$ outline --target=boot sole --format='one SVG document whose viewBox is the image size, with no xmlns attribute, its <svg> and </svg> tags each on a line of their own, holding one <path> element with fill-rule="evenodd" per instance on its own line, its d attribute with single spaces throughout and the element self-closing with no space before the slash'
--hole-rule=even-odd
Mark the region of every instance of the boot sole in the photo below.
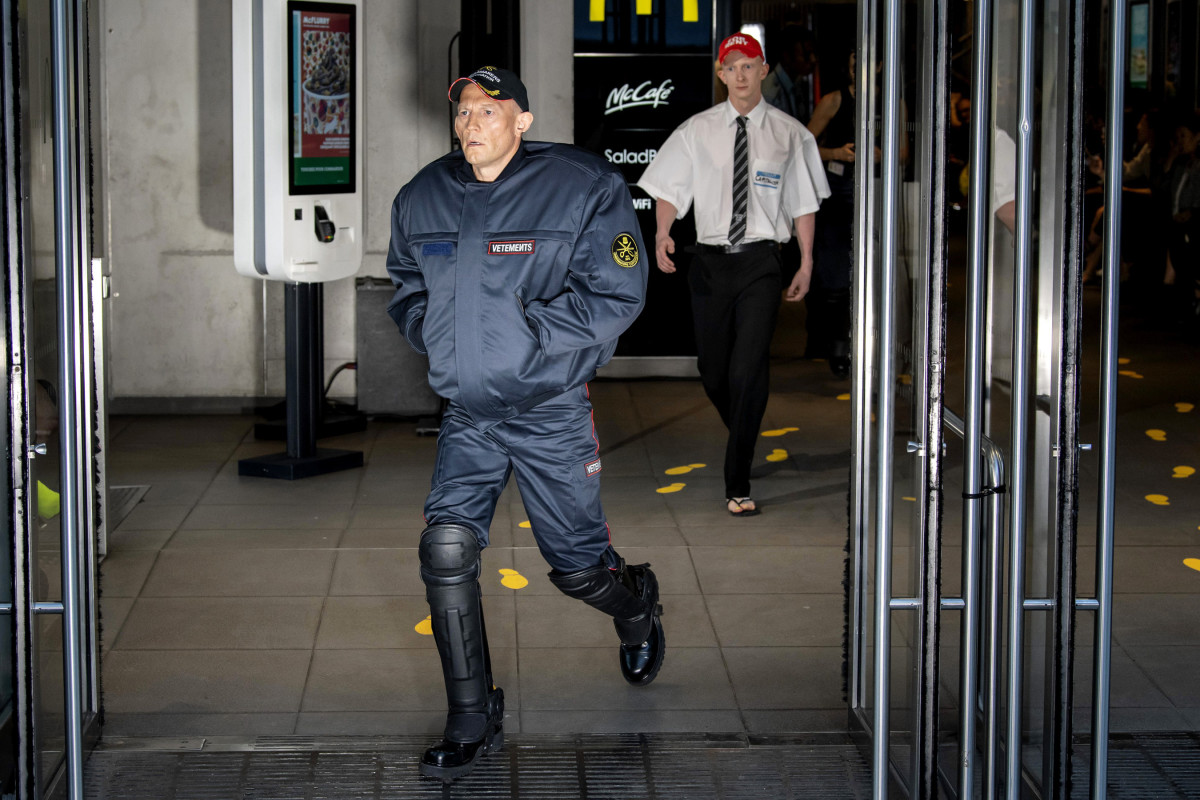
<svg viewBox="0 0 1200 800">
<path fill-rule="evenodd" d="M 454 767 L 440 767 L 422 762 L 419 766 L 419 774 L 423 776 L 440 779 L 444 783 L 448 784 L 471 773 L 483 758 L 502 748 L 504 741 L 504 734 L 502 726 L 496 728 L 489 736 L 487 742 L 478 750 L 470 761 Z"/>
</svg>

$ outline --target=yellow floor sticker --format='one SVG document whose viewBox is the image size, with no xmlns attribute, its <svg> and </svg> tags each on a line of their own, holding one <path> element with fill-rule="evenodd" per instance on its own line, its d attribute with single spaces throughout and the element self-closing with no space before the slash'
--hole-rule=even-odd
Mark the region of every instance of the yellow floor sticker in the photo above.
<svg viewBox="0 0 1200 800">
<path fill-rule="evenodd" d="M 1200 571 L 1200 558 L 1186 558 L 1183 563 L 1187 566 L 1195 570 Z"/>
<path fill-rule="evenodd" d="M 1159 429 L 1148 429 L 1145 433 L 1150 438 L 1155 441 L 1166 441 L 1166 432 Z"/>
<path fill-rule="evenodd" d="M 687 485 L 684 483 L 671 483 L 673 484 L 656 489 L 656 492 L 664 494 L 677 492 L 684 488 Z"/>
<path fill-rule="evenodd" d="M 766 456 L 766 460 L 772 462 L 777 462 L 785 460 L 788 458 L 788 453 L 785 449 L 775 448 L 772 452 Z"/>
<path fill-rule="evenodd" d="M 61 504 L 60 495 L 48 487 L 40 481 L 37 481 L 37 503 L 38 513 L 43 519 L 48 519 L 52 518 L 60 513 Z"/>
<path fill-rule="evenodd" d="M 499 569 L 498 572 L 502 575 L 501 584 L 507 588 L 514 589 L 521 589 L 528 585 L 529 581 L 515 570 L 509 569 Z"/>
<path fill-rule="evenodd" d="M 910 496 L 905 496 L 900 499 L 910 502 L 915 502 L 917 498 Z"/>
<path fill-rule="evenodd" d="M 518 527 L 525 529 L 531 529 L 531 523 L 528 519 L 519 523 Z"/>
<path fill-rule="evenodd" d="M 413 628 L 418 634 L 425 635 L 432 635 L 432 629 L 431 616 L 428 616 Z"/>
<path fill-rule="evenodd" d="M 1145 495 L 1145 499 L 1149 502 L 1156 505 L 1165 506 L 1170 505 L 1169 499 L 1166 495 L 1156 494 Z"/>
<path fill-rule="evenodd" d="M 898 380 L 901 385 L 912 385 L 912 376 L 909 374 L 898 374 Z"/>
<path fill-rule="evenodd" d="M 1175 404 L 1176 410 L 1180 413 L 1187 413 L 1193 410 L 1195 406 L 1191 403 L 1183 402 L 1179 402 Z"/>
<path fill-rule="evenodd" d="M 788 433 L 798 431 L 798 427 L 784 427 L 786 428 L 775 429 L 761 432 L 761 436 L 766 437 L 777 437 L 782 436 Z"/>
<path fill-rule="evenodd" d="M 845 393 L 838 395 L 836 399 L 840 400 L 847 401 L 851 399 L 851 395 L 848 393 Z"/>
<path fill-rule="evenodd" d="M 700 463 L 694 463 L 692 464 L 670 468 L 664 471 L 666 475 L 676 475 L 685 474 L 695 469 L 700 469 L 706 467 L 706 464 Z"/>
<path fill-rule="evenodd" d="M 1117 361 L 1119 365 L 1126 365 L 1132 362 L 1128 357 L 1119 357 Z"/>
<path fill-rule="evenodd" d="M 1195 473 L 1195 468 L 1188 466 L 1175 466 L 1174 471 L 1173 478 L 1184 478 L 1189 477 Z"/>
<path fill-rule="evenodd" d="M 1142 379 L 1144 376 L 1136 371 L 1130 370 L 1119 370 L 1117 374 L 1137 379 Z"/>
</svg>

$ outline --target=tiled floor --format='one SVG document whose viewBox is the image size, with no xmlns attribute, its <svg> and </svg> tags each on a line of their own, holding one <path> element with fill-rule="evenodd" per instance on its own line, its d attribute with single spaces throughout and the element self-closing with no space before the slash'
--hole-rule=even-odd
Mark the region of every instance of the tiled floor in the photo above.
<svg viewBox="0 0 1200 800">
<path fill-rule="evenodd" d="M 365 432 L 322 441 L 322 446 L 364 451 L 365 468 L 293 482 L 237 477 L 237 459 L 282 450 L 282 443 L 254 441 L 252 416 L 240 417 L 115 417 L 110 420 L 109 481 L 114 485 L 150 485 L 144 499 L 111 536 L 103 570 L 104 700 L 108 735 L 436 734 L 445 720 L 441 674 L 432 640 L 414 629 L 427 615 L 415 550 L 435 444 L 408 422 L 372 421 Z M 824 364 L 796 359 L 794 329 L 785 318 L 776 352 L 773 393 L 763 430 L 798 429 L 760 442 L 753 491 L 764 512 L 753 519 L 731 520 L 722 505 L 722 428 L 696 381 L 597 381 L 591 386 L 604 462 L 603 491 L 614 543 L 628 560 L 652 562 L 661 582 L 669 653 L 654 686 L 635 690 L 618 675 L 615 635 L 608 619 L 551 587 L 513 486 L 502 496 L 484 561 L 485 606 L 497 681 L 506 691 L 509 730 L 527 733 L 659 731 L 775 733 L 845 729 L 846 711 L 842 695 L 842 576 L 850 453 L 849 383 L 834 379 Z M 1175 465 L 1200 465 L 1200 410 L 1181 414 L 1174 402 L 1200 402 L 1194 348 L 1168 336 L 1134 330 L 1121 351 L 1135 360 L 1144 378 L 1122 384 L 1112 729 L 1200 729 L 1200 573 L 1182 562 L 1200 556 L 1200 493 L 1170 476 Z M 1086 697 L 1091 638 L 1085 624 L 1080 636 L 1081 697 Z M 500 569 L 514 570 L 529 581 L 517 590 L 501 585 Z M 1148 505 L 1143 495 L 1173 488 L 1171 506 Z M 1143 430 L 1169 428 L 1167 443 L 1152 443 Z M 1086 548 L 1079 554 L 1085 584 L 1094 555 Z M 674 494 L 654 491 L 674 482 L 686 485 Z M 705 464 L 673 477 L 665 469 Z M 776 448 L 787 451 L 783 460 L 764 460 Z"/>
</svg>

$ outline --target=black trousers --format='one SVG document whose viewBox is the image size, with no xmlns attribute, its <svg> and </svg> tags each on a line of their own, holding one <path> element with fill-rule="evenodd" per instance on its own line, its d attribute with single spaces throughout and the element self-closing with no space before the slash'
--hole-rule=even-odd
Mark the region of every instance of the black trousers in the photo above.
<svg viewBox="0 0 1200 800">
<path fill-rule="evenodd" d="M 769 354 L 783 288 L 778 251 L 763 250 L 737 254 L 698 254 L 693 258 L 689 273 L 699 370 L 705 391 L 728 429 L 724 468 L 725 492 L 728 497 L 748 496 L 750 492 L 750 467 L 769 392 Z"/>
</svg>

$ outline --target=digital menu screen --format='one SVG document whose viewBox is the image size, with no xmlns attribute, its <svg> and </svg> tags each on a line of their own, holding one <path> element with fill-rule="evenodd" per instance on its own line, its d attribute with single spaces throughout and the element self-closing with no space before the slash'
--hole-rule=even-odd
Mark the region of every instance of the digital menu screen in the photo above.
<svg viewBox="0 0 1200 800">
<path fill-rule="evenodd" d="M 307 2 L 292 0 L 288 3 L 288 75 L 290 124 L 289 129 L 289 190 L 291 194 L 348 193 L 355 191 L 355 110 L 356 106 L 355 43 L 355 6 L 342 3 Z"/>
</svg>

